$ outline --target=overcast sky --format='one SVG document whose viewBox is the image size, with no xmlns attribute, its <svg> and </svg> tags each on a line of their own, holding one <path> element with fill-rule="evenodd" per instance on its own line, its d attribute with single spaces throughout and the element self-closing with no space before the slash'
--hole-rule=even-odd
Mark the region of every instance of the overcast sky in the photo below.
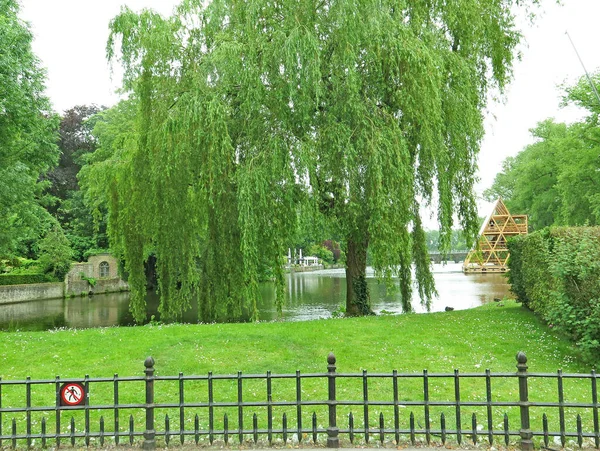
<svg viewBox="0 0 600 451">
<path fill-rule="evenodd" d="M 562 121 L 572 121 L 581 118 L 581 113 L 574 109 L 559 109 L 561 91 L 558 86 L 563 83 L 572 84 L 585 73 L 564 31 L 569 32 L 586 67 L 591 72 L 600 69 L 599 31 L 600 0 L 562 0 L 563 6 L 558 6 L 554 0 L 542 0 L 542 13 L 534 25 L 523 29 L 527 43 L 521 47 L 522 60 L 515 65 L 514 80 L 506 93 L 504 102 L 490 104 L 486 122 L 486 136 L 482 144 L 479 162 L 481 182 L 477 186 L 478 194 L 490 186 L 504 159 L 517 153 L 532 140 L 528 130 L 549 116 Z M 93 103 L 110 106 L 118 99 L 114 91 L 119 85 L 119 79 L 111 80 L 105 52 L 109 20 L 118 13 L 122 4 L 127 4 L 131 9 L 152 8 L 163 14 L 169 14 L 177 2 L 173 0 L 22 0 L 21 16 L 30 23 L 35 37 L 33 48 L 47 70 L 47 92 L 56 110 L 61 112 L 76 105 Z M 485 216 L 488 212 L 482 211 L 480 215 Z"/>
</svg>

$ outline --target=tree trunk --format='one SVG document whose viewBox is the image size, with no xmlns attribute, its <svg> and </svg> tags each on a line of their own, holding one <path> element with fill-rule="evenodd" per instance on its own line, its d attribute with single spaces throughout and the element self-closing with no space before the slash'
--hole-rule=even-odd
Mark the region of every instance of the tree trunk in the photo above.
<svg viewBox="0 0 600 451">
<path fill-rule="evenodd" d="M 347 243 L 346 266 L 347 298 L 346 296 L 346 316 L 360 316 L 373 314 L 370 304 L 369 292 L 366 279 L 366 261 L 368 244 L 367 240 L 356 241 L 349 238 Z"/>
</svg>

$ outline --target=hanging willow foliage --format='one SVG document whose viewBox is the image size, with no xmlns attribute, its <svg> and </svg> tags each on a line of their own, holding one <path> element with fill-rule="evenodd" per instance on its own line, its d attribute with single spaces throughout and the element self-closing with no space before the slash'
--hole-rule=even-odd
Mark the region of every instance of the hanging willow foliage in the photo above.
<svg viewBox="0 0 600 451">
<path fill-rule="evenodd" d="M 508 80 L 518 37 L 511 9 L 523 1 L 510 0 L 214 0 L 206 6 L 200 0 L 185 0 L 168 19 L 147 10 L 137 14 L 125 8 L 111 23 L 108 58 L 119 58 L 124 67 L 124 90 L 133 93 L 139 105 L 136 117 L 137 143 L 110 182 L 110 235 L 126 261 L 134 300 L 132 307 L 136 319 L 145 316 L 143 263 L 151 252 L 156 256 L 162 314 L 177 315 L 186 308 L 193 293 L 198 293 L 201 320 L 208 321 L 256 317 L 259 269 L 266 264 L 276 276 L 278 305 L 283 301 L 282 258 L 296 226 L 296 211 L 300 203 L 327 220 L 336 235 L 345 237 L 348 289 L 347 314 L 365 314 L 371 311 L 365 277 L 367 248 L 371 252 L 374 269 L 386 281 L 399 276 L 404 310 L 410 310 L 413 264 L 419 293 L 426 306 L 435 292 L 419 212 L 420 204 L 437 203 L 442 242 L 448 247 L 453 216 L 457 214 L 471 240 L 476 232 L 476 208 L 473 195 L 477 153 L 483 133 L 482 112 L 490 88 L 501 90 Z"/>
</svg>

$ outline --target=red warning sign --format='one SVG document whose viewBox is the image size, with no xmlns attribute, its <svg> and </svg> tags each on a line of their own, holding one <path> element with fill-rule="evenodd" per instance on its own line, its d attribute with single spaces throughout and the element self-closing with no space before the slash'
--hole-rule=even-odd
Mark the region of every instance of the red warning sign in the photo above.
<svg viewBox="0 0 600 451">
<path fill-rule="evenodd" d="M 85 399 L 85 392 L 84 388 L 81 384 L 77 383 L 64 383 L 60 389 L 60 398 L 62 406 L 76 406 L 84 403 Z"/>
</svg>

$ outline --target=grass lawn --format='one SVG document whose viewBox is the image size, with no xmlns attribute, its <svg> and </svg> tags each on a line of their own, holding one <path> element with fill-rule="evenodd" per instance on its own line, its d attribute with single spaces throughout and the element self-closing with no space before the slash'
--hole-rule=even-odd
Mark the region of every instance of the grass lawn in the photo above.
<svg viewBox="0 0 600 451">
<path fill-rule="evenodd" d="M 187 325 L 154 325 L 77 330 L 60 330 L 40 332 L 0 332 L 0 376 L 5 380 L 10 379 L 67 377 L 127 375 L 142 375 L 144 358 L 150 355 L 154 357 L 158 374 L 175 376 L 181 371 L 187 374 L 232 374 L 238 371 L 249 373 L 291 373 L 298 369 L 304 372 L 321 372 L 326 370 L 328 352 L 335 352 L 339 372 L 357 372 L 365 369 L 375 372 L 391 371 L 396 368 L 399 372 L 442 371 L 447 372 L 457 368 L 464 372 L 488 369 L 498 372 L 515 371 L 515 354 L 521 350 L 527 354 L 530 371 L 542 372 L 555 371 L 560 368 L 567 372 L 589 371 L 590 367 L 578 361 L 574 347 L 545 326 L 530 312 L 514 302 L 505 300 L 503 308 L 496 303 L 469 310 L 448 312 L 293 322 Z"/>
<path fill-rule="evenodd" d="M 265 374 L 268 369 L 274 374 L 288 373 L 324 373 L 327 369 L 327 354 L 332 351 L 337 359 L 337 371 L 341 373 L 358 373 L 365 369 L 370 373 L 421 373 L 425 368 L 431 373 L 450 373 L 456 368 L 463 373 L 484 372 L 487 367 L 493 372 L 515 372 L 517 351 L 526 352 L 530 372 L 555 372 L 560 368 L 566 373 L 589 373 L 591 368 L 577 359 L 574 347 L 540 322 L 534 314 L 512 301 L 503 301 L 468 310 L 438 313 L 274 323 L 185 325 L 150 325 L 138 327 L 36 332 L 0 332 L 0 375 L 3 381 L 21 380 L 30 375 L 32 379 L 75 378 L 89 377 L 143 376 L 143 362 L 150 354 L 155 360 L 156 375 L 206 375 L 210 370 L 215 374 Z M 532 380 L 529 400 L 557 402 L 556 380 Z M 589 381 L 565 380 L 566 401 L 590 402 Z M 518 400 L 517 379 L 494 379 L 494 400 Z M 485 380 L 461 379 L 461 397 L 465 400 L 485 400 Z M 430 380 L 430 399 L 454 401 L 453 379 Z M 339 380 L 338 399 L 362 399 L 362 378 L 351 380 Z M 402 400 L 423 400 L 423 381 L 416 378 L 402 381 L 400 391 Z M 4 385 L 2 395 L 2 407 L 24 405 L 23 386 Z M 178 382 L 158 381 L 156 402 L 178 402 Z M 326 388 L 320 380 L 303 380 L 302 399 L 326 399 Z M 392 399 L 388 380 L 370 379 L 369 399 Z M 216 401 L 236 401 L 237 385 L 224 382 L 215 385 Z M 295 399 L 294 379 L 278 382 L 275 392 L 279 398 L 291 401 Z M 494 428 L 501 429 L 503 411 L 508 411 L 511 418 L 511 430 L 519 428 L 517 407 L 494 411 Z M 265 400 L 264 379 L 243 386 L 250 392 L 244 399 Z M 143 402 L 143 385 L 129 393 L 124 386 L 120 390 L 120 402 Z M 54 386 L 34 386 L 34 395 L 50 400 L 37 405 L 52 405 Z M 193 401 L 199 392 L 206 398 L 206 384 L 190 385 L 185 394 L 186 401 Z M 112 403 L 112 383 L 105 392 L 97 391 L 90 403 Z M 532 409 L 532 429 L 541 430 L 541 410 Z M 171 428 L 178 428 L 179 409 L 163 409 L 171 418 Z M 448 427 L 454 427 L 453 408 L 446 412 Z M 237 410 L 231 408 L 230 427 L 236 428 Z M 471 413 L 465 406 L 465 430 L 471 426 Z M 567 412 L 568 428 L 574 430 L 574 412 Z M 438 421 L 442 409 L 432 408 L 432 422 Z M 294 426 L 295 406 L 288 413 L 288 422 Z M 392 414 L 386 409 L 386 427 L 392 427 Z M 379 415 L 373 412 L 370 427 L 377 427 Z M 481 423 L 485 425 L 484 409 L 476 409 Z M 4 432 L 10 428 L 6 413 L 2 418 Z M 304 424 L 309 427 L 311 412 L 306 408 Z M 143 424 L 140 412 L 133 412 L 138 424 Z M 362 427 L 362 416 L 355 418 L 356 427 Z M 423 416 L 422 408 L 416 408 L 417 420 Z M 354 415 L 362 414 L 362 407 L 354 407 Z M 347 414 L 351 409 L 345 405 L 341 414 Z M 111 410 L 100 412 L 109 419 Z M 100 411 L 91 415 L 96 422 Z M 590 421 L 586 416 L 584 423 L 588 429 Z M 320 416 L 320 425 L 327 420 Z"/>
</svg>

